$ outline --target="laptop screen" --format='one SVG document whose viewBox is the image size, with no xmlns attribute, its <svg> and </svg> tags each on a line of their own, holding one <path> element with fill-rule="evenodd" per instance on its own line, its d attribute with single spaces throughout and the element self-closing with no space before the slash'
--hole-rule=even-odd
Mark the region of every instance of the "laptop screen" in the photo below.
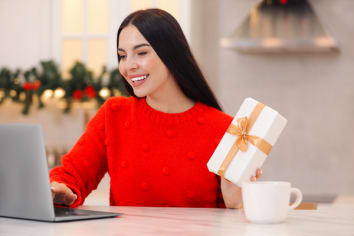
<svg viewBox="0 0 354 236">
<path fill-rule="evenodd" d="M 17 124 L 11 124 L 7 125 L 0 125 L 0 187 L 1 191 L 0 196 L 0 216 L 44 220 L 54 220 L 54 209 L 51 195 L 48 171 L 47 162 L 45 154 L 45 148 L 41 128 L 39 125 Z"/>
</svg>

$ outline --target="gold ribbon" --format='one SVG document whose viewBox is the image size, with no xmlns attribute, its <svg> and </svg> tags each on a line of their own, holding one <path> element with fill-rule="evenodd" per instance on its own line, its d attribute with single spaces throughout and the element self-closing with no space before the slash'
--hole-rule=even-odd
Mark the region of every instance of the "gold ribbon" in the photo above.
<svg viewBox="0 0 354 236">
<path fill-rule="evenodd" d="M 258 103 L 252 112 L 249 118 L 245 117 L 239 118 L 237 120 L 237 126 L 231 123 L 227 131 L 229 133 L 233 135 L 237 135 L 238 137 L 232 146 L 221 165 L 217 173 L 219 176 L 224 177 L 224 174 L 229 165 L 239 150 L 245 153 L 248 149 L 248 141 L 255 146 L 267 155 L 268 155 L 272 147 L 273 146 L 263 139 L 257 136 L 251 135 L 248 134 L 251 129 L 258 118 L 265 105 L 261 103 Z"/>
</svg>

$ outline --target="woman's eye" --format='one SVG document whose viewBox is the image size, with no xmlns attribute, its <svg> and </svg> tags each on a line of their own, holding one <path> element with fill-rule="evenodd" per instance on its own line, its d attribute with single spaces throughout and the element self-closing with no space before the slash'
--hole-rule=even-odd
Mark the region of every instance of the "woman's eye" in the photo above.
<svg viewBox="0 0 354 236">
<path fill-rule="evenodd" d="M 138 55 L 143 56 L 141 55 L 146 55 L 148 53 L 146 52 L 139 52 Z"/>
<path fill-rule="evenodd" d="M 120 60 L 121 59 L 125 59 L 126 57 L 126 55 L 119 55 Z"/>
</svg>

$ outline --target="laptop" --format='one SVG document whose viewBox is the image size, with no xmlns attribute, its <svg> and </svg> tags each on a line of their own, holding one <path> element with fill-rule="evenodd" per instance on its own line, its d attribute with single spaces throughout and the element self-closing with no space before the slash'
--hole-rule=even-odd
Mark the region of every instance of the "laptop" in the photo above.
<svg viewBox="0 0 354 236">
<path fill-rule="evenodd" d="M 122 215 L 121 213 L 104 212 L 85 210 L 70 208 L 55 208 L 53 202 L 50 187 L 49 175 L 41 126 L 37 125 L 21 124 L 10 124 L 8 125 L 0 125 L 0 217 L 6 217 L 17 218 L 53 222 L 61 222 L 68 221 L 114 217 Z"/>
</svg>

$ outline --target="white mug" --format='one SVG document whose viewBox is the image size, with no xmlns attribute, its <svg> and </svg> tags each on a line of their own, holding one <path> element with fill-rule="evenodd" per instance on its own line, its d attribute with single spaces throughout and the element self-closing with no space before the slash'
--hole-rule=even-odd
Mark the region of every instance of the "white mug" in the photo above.
<svg viewBox="0 0 354 236">
<path fill-rule="evenodd" d="M 250 222 L 257 223 L 279 223 L 285 220 L 290 209 L 294 209 L 301 203 L 302 199 L 302 194 L 300 190 L 296 188 L 291 188 L 291 184 L 287 182 L 257 181 L 259 182 L 247 182 L 242 185 L 242 191 L 243 205 L 246 217 Z M 291 192 L 296 195 L 296 199 L 294 203 L 289 206 Z"/>
</svg>

